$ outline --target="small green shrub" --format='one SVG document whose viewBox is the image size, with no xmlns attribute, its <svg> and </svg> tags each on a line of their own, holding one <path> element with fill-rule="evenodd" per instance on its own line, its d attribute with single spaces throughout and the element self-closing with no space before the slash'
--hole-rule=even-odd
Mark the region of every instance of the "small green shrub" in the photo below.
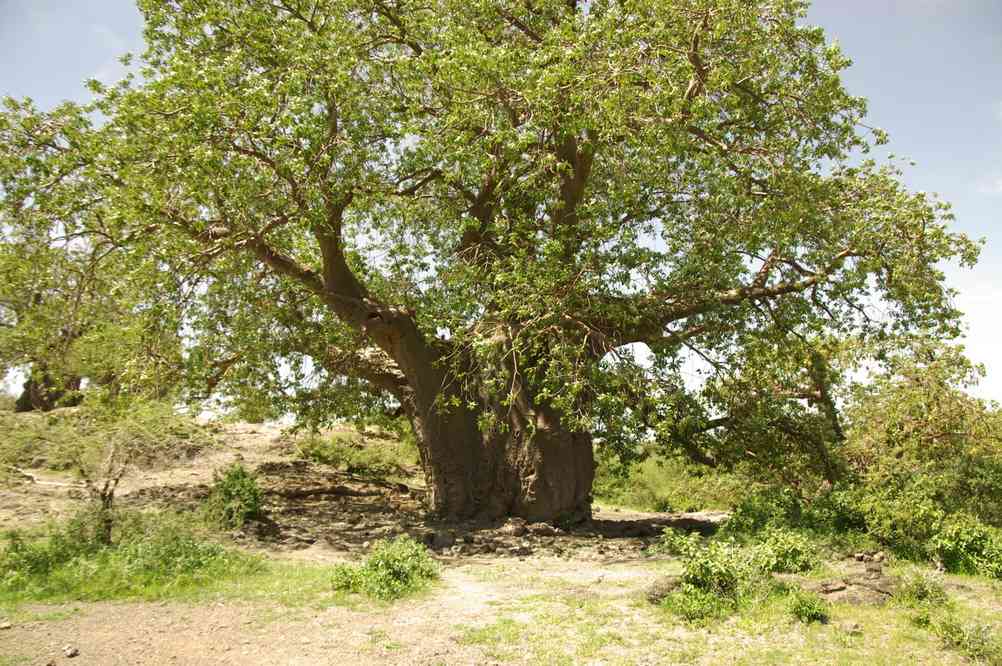
<svg viewBox="0 0 1002 666">
<path fill-rule="evenodd" d="M 790 597 L 789 612 L 793 617 L 801 622 L 808 624 L 816 622 L 824 624 L 828 622 L 830 617 L 830 605 L 816 593 L 797 590 Z"/>
<path fill-rule="evenodd" d="M 714 541 L 703 548 L 684 553 L 682 582 L 691 586 L 721 596 L 736 598 L 742 582 L 750 577 L 751 572 L 749 559 L 741 549 L 730 544 Z"/>
<path fill-rule="evenodd" d="M 933 631 L 940 639 L 945 647 L 958 651 L 974 661 L 995 665 L 1002 665 L 1002 644 L 994 634 L 991 625 L 965 622 L 952 615 L 946 615 L 931 625 Z"/>
<path fill-rule="evenodd" d="M 906 605 L 922 608 L 932 608 L 944 606 L 948 603 L 949 598 L 943 586 L 941 576 L 917 569 L 913 569 L 905 573 L 901 578 L 899 590 L 894 599 Z"/>
<path fill-rule="evenodd" d="M 398 599 L 420 589 L 438 576 L 438 566 L 424 546 L 406 535 L 402 535 L 391 541 L 382 540 L 376 544 L 371 555 L 360 565 L 337 565 L 333 574 L 333 585 L 336 590 L 360 593 L 375 599 L 388 600 Z"/>
<path fill-rule="evenodd" d="M 215 474 L 213 488 L 206 502 L 209 514 L 223 525 L 232 528 L 242 527 L 247 521 L 257 517 L 261 514 L 262 502 L 262 494 L 255 477 L 239 464 L 235 464 L 225 469 L 221 474 Z"/>
<path fill-rule="evenodd" d="M 701 544 L 700 536 L 696 533 L 690 533 L 668 527 L 670 528 L 665 528 L 658 542 L 648 548 L 648 554 L 663 554 L 679 556 L 688 554 L 699 549 Z"/>
<path fill-rule="evenodd" d="M 815 545 L 806 535 L 789 530 L 779 529 L 769 530 L 762 543 L 755 548 L 755 555 L 759 567 L 766 571 L 773 572 L 801 573 L 809 571 L 817 565 L 819 558 Z"/>
<path fill-rule="evenodd" d="M 685 584 L 668 595 L 660 602 L 663 608 L 688 623 L 693 624 L 702 624 L 712 620 L 722 619 L 734 612 L 737 605 L 736 599 L 718 595 L 710 591 L 690 585 Z"/>
<path fill-rule="evenodd" d="M 961 514 L 953 517 L 932 538 L 930 548 L 932 556 L 940 561 L 946 570 L 953 573 L 980 574 L 1002 579 L 1002 535 L 998 530 L 985 526 L 975 518 Z"/>
</svg>

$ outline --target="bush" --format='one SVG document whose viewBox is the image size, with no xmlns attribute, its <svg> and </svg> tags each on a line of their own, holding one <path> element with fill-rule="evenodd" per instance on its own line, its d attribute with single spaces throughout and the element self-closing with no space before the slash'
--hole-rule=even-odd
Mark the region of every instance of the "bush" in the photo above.
<svg viewBox="0 0 1002 666">
<path fill-rule="evenodd" d="M 789 607 L 789 612 L 795 619 L 808 624 L 816 622 L 826 624 L 830 617 L 830 607 L 828 602 L 815 593 L 798 590 L 791 595 Z"/>
<path fill-rule="evenodd" d="M 994 665 L 1002 665 L 1002 645 L 994 634 L 991 625 L 965 622 L 952 615 L 948 615 L 931 624 L 932 629 L 946 647 L 960 652 L 971 659 L 979 662 Z"/>
<path fill-rule="evenodd" d="M 402 535 L 391 541 L 378 541 L 371 555 L 360 565 L 337 565 L 332 576 L 334 589 L 364 594 L 372 598 L 387 600 L 398 599 L 419 589 L 438 576 L 438 566 L 424 546 L 406 535 Z"/>
<path fill-rule="evenodd" d="M 999 531 L 986 526 L 970 516 L 960 515 L 948 521 L 931 540 L 930 549 L 932 556 L 940 561 L 947 571 L 955 573 L 980 574 L 1002 579 L 1002 535 Z"/>
<path fill-rule="evenodd" d="M 709 543 L 706 547 L 685 553 L 683 564 L 682 580 L 684 584 L 721 596 L 736 598 L 742 582 L 750 577 L 752 571 L 748 557 L 737 547 L 730 544 L 715 541 Z"/>
<path fill-rule="evenodd" d="M 262 493 L 255 478 L 241 464 L 234 464 L 224 470 L 222 474 L 214 474 L 214 485 L 206 504 L 210 516 L 225 526 L 232 528 L 240 528 L 249 520 L 257 517 L 261 514 L 262 500 Z"/>
<path fill-rule="evenodd" d="M 220 545 L 202 539 L 179 518 L 166 514 L 148 516 L 133 514 L 117 516 L 113 541 L 107 545 L 94 536 L 99 533 L 101 516 L 90 510 L 64 523 L 50 526 L 44 534 L 32 536 L 15 531 L 7 535 L 7 546 L 0 554 L 0 600 L 16 601 L 61 598 L 78 599 L 145 598 L 162 596 L 176 590 L 201 584 L 221 578 L 255 572 L 262 566 L 259 559 L 227 550 Z"/>
<path fill-rule="evenodd" d="M 910 606 L 922 608 L 932 608 L 944 606 L 948 603 L 949 599 L 944 587 L 940 576 L 921 570 L 915 569 L 905 573 L 901 578 L 899 590 L 895 597 L 900 602 Z"/>
<path fill-rule="evenodd" d="M 763 542 L 755 547 L 755 555 L 759 567 L 765 571 L 772 572 L 800 573 L 809 571 L 815 567 L 818 561 L 818 553 L 812 541 L 805 534 L 783 529 L 774 529 L 768 532 Z"/>
<path fill-rule="evenodd" d="M 782 528 L 800 525 L 803 515 L 803 504 L 793 492 L 786 488 L 769 488 L 747 497 L 734 508 L 731 516 L 721 529 L 721 535 L 742 536 L 752 535 L 768 528 Z"/>
<path fill-rule="evenodd" d="M 627 466 L 620 465 L 603 450 L 599 450 L 593 491 L 597 502 L 642 511 L 668 512 L 713 509 L 728 509 L 747 493 L 748 484 L 736 475 L 715 470 L 711 471 L 678 458 L 668 458 L 658 455 L 652 455 L 641 462 Z"/>
<path fill-rule="evenodd" d="M 684 586 L 666 596 L 662 602 L 661 606 L 684 621 L 693 624 L 701 624 L 711 620 L 724 618 L 731 614 L 736 608 L 736 600 L 732 598 L 722 597 L 712 592 L 689 585 Z"/>
</svg>

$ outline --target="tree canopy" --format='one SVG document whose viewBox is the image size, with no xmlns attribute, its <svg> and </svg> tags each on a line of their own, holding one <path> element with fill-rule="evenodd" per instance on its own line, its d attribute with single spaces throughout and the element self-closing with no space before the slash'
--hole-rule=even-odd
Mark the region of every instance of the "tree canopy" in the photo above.
<svg viewBox="0 0 1002 666">
<path fill-rule="evenodd" d="M 824 475 L 835 477 L 824 450 L 841 435 L 830 389 L 840 378 L 831 354 L 843 343 L 920 330 L 950 335 L 958 320 L 940 271 L 944 261 L 974 262 L 978 246 L 950 229 L 948 205 L 904 187 L 896 170 L 864 156 L 885 134 L 865 125 L 866 102 L 845 92 L 838 75 L 850 62 L 820 29 L 801 24 L 807 3 L 799 0 L 462 0 L 141 0 L 147 49 L 136 61 L 136 76 L 110 88 L 92 82 L 96 102 L 46 113 L 12 100 L 1 119 L 3 228 L 44 225 L 127 247 L 126 261 L 150 263 L 184 289 L 182 325 L 189 376 L 236 396 L 260 396 L 315 420 L 401 409 L 415 426 L 435 508 L 449 515 L 514 513 L 543 519 L 587 511 L 592 474 L 592 434 L 627 456 L 638 434 L 648 433 L 710 465 L 743 454 L 726 440 L 753 427 L 811 454 Z M 696 355 L 708 374 L 697 386 L 685 380 L 684 362 Z"/>
</svg>

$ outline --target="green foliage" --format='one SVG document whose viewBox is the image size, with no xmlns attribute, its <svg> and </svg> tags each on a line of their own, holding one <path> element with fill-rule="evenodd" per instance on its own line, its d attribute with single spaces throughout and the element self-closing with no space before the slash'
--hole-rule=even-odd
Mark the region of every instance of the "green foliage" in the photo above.
<svg viewBox="0 0 1002 666">
<path fill-rule="evenodd" d="M 135 400 L 106 402 L 89 400 L 79 407 L 58 410 L 44 414 L 35 413 L 19 414 L 0 412 L 0 464 L 60 470 L 73 468 L 92 475 L 105 463 L 113 448 L 117 459 L 125 464 L 143 468 L 151 468 L 187 459 L 213 444 L 214 439 L 208 431 L 188 417 L 178 413 L 172 405 L 163 402 Z"/>
<path fill-rule="evenodd" d="M 736 474 L 710 470 L 677 457 L 666 457 L 653 453 L 641 461 L 624 465 L 619 463 L 602 449 L 599 453 L 593 492 L 596 501 L 601 504 L 628 508 L 641 511 L 674 512 L 730 508 L 749 492 L 749 482 Z"/>
<path fill-rule="evenodd" d="M 360 432 L 336 431 L 325 435 L 313 433 L 298 437 L 295 442 L 296 453 L 301 458 L 336 467 L 350 474 L 376 478 L 383 478 L 405 475 L 404 465 L 417 465 L 417 454 L 416 447 L 409 439 L 390 434 L 375 436 Z"/>
<path fill-rule="evenodd" d="M 147 515 L 117 515 L 111 544 L 101 539 L 102 517 L 98 512 L 86 512 L 61 525 L 51 525 L 42 535 L 29 535 L 18 532 L 8 533 L 6 546 L 0 554 L 0 599 L 7 601 L 74 599 L 151 598 L 228 577 L 244 575 L 258 570 L 262 564 L 258 559 L 227 550 L 192 531 L 189 520 L 167 514 Z"/>
<path fill-rule="evenodd" d="M 771 527 L 781 528 L 801 525 L 804 511 L 802 502 L 790 489 L 773 486 L 747 497 L 734 508 L 730 517 L 721 529 L 721 535 L 728 536 L 751 535 Z"/>
<path fill-rule="evenodd" d="M 233 528 L 240 528 L 249 520 L 260 517 L 262 508 L 262 492 L 258 485 L 256 478 L 239 463 L 236 463 L 215 474 L 213 486 L 205 505 L 209 515 L 226 527 Z"/>
<path fill-rule="evenodd" d="M 1002 531 L 986 526 L 974 518 L 960 514 L 951 517 L 933 537 L 929 546 L 929 551 L 949 572 L 971 574 L 980 574 L 996 578 L 1002 578 Z"/>
<path fill-rule="evenodd" d="M 406 535 L 402 535 L 391 541 L 385 540 L 377 542 L 371 554 L 359 565 L 340 564 L 334 569 L 333 584 L 335 589 L 364 594 L 372 598 L 384 600 L 394 600 L 419 590 L 438 577 L 438 567 L 424 546 Z"/>
<path fill-rule="evenodd" d="M 753 549 L 759 567 L 766 571 L 773 572 L 801 573 L 809 571 L 819 563 L 819 557 L 816 546 L 810 538 L 803 533 L 782 529 L 775 529 L 768 532 L 762 542 Z"/>
<path fill-rule="evenodd" d="M 828 622 L 830 617 L 830 605 L 818 594 L 801 590 L 795 590 L 789 599 L 789 612 L 796 619 L 806 624 L 815 623 L 815 622 L 824 624 Z"/>
<path fill-rule="evenodd" d="M 1002 519 L 1002 417 L 997 408 L 970 396 L 964 389 L 976 383 L 979 371 L 956 349 L 916 341 L 908 352 L 889 358 L 889 370 L 858 389 L 847 413 L 851 426 L 847 432 L 845 455 L 859 478 L 858 505 L 870 533 L 904 555 L 917 558 L 928 555 L 928 544 L 945 530 L 947 541 L 986 541 L 986 536 L 959 533 L 970 528 L 971 518 L 983 524 L 999 526 Z M 954 556 L 951 545 L 943 543 L 944 556 L 952 561 L 946 566 L 967 567 L 961 554 Z M 962 549 L 985 547 L 957 545 Z"/>
<path fill-rule="evenodd" d="M 921 608 L 935 608 L 943 606 L 949 602 L 949 598 L 943 586 L 942 577 L 924 570 L 916 568 L 908 571 L 901 577 L 899 588 L 895 596 L 895 600 L 910 606 Z"/>
<path fill-rule="evenodd" d="M 931 629 L 940 639 L 945 647 L 958 651 L 977 663 L 984 663 L 993 666 L 1002 665 L 1002 641 L 995 635 L 993 627 L 988 624 L 964 621 L 952 614 L 947 614 L 938 620 L 931 623 Z"/>
</svg>

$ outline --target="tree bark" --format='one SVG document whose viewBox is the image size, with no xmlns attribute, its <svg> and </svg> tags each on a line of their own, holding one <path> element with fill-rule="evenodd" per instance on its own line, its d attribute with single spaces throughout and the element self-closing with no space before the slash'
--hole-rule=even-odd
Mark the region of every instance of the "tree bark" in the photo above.
<svg viewBox="0 0 1002 666">
<path fill-rule="evenodd" d="M 590 434 L 565 429 L 556 413 L 545 407 L 536 407 L 530 415 L 511 410 L 506 426 L 487 433 L 481 430 L 479 413 L 461 405 L 445 409 L 436 407 L 424 412 L 408 409 L 418 440 L 432 507 L 441 517 L 454 519 L 473 518 L 492 519 L 505 516 L 519 516 L 531 522 L 578 522 L 591 516 L 591 491 L 595 468 Z M 525 420 L 526 415 L 534 418 L 530 424 Z"/>
<path fill-rule="evenodd" d="M 33 369 L 32 373 L 24 383 L 22 392 L 15 404 L 15 412 L 20 413 L 34 411 L 50 411 L 59 406 L 73 406 L 80 403 L 80 398 L 76 395 L 70 395 L 80 389 L 82 379 L 78 377 L 70 377 L 59 383 L 44 369 Z"/>
</svg>

